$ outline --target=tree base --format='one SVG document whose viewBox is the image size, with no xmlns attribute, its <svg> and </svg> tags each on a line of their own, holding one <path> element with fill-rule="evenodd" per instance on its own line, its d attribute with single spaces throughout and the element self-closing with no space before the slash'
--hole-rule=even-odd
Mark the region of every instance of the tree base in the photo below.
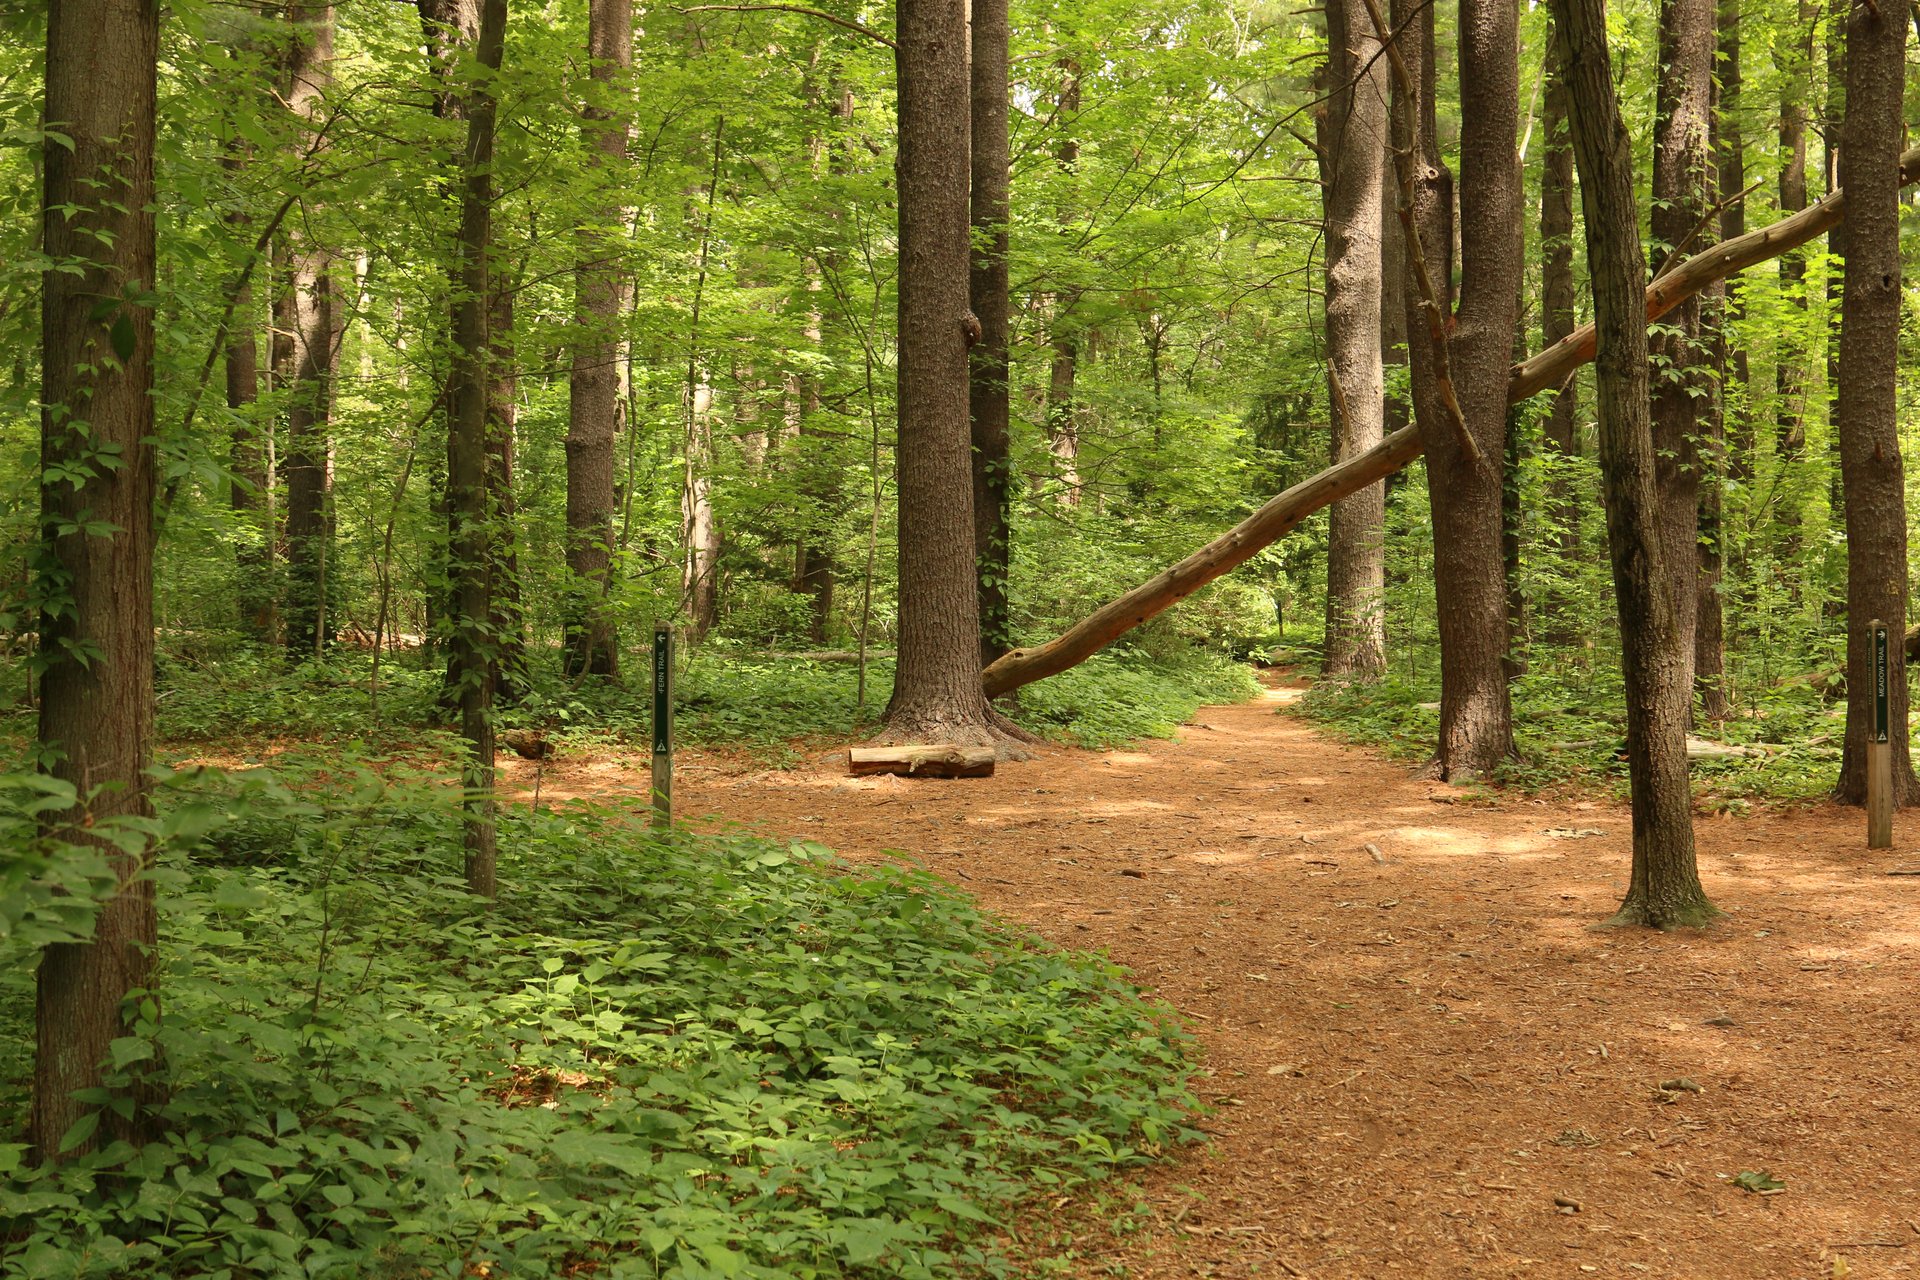
<svg viewBox="0 0 1920 1280">
<path fill-rule="evenodd" d="M 1645 927 L 1665 931 L 1682 928 L 1703 928 L 1724 917 L 1725 913 L 1703 897 L 1686 903 L 1664 904 L 1657 908 L 1642 899 L 1629 896 L 1614 915 L 1600 922 L 1596 927 L 1603 928 Z"/>
</svg>

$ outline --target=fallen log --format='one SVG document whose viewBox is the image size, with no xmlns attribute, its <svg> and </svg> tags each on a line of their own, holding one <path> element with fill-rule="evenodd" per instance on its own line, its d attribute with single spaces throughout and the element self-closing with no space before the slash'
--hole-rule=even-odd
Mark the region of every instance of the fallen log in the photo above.
<svg viewBox="0 0 1920 1280">
<path fill-rule="evenodd" d="M 912 744 L 908 745 L 850 748 L 849 771 L 852 776 L 887 774 L 926 777 L 984 777 L 993 775 L 996 757 L 995 748 L 936 744 Z"/>
<path fill-rule="evenodd" d="M 1407 427 L 1388 435 L 1379 445 L 1331 467 L 1276 496 L 1228 532 L 1144 584 L 1111 601 L 1051 641 L 1010 651 L 983 669 L 982 684 L 989 699 L 1073 667 L 1132 629 L 1242 564 L 1317 511 L 1408 465 L 1424 451 L 1416 427 Z M 1845 191 L 1841 188 L 1803 211 L 1701 252 L 1653 282 L 1645 292 L 1649 324 L 1715 282 L 1784 253 L 1825 233 L 1843 220 Z M 1595 358 L 1596 328 L 1589 323 L 1554 345 L 1512 368 L 1508 401 L 1516 404 L 1542 391 L 1562 386 L 1580 367 Z M 1903 187 L 1920 179 L 1920 146 L 1902 154 L 1899 173 Z"/>
</svg>

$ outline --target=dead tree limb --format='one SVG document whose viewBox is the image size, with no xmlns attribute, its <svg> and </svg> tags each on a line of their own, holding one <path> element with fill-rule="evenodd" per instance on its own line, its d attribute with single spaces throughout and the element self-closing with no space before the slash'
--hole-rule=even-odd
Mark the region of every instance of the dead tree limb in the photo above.
<svg viewBox="0 0 1920 1280">
<path fill-rule="evenodd" d="M 1424 451 L 1416 427 L 1392 432 L 1380 445 L 1320 472 L 1269 501 L 1234 528 L 1144 584 L 1116 598 L 1053 639 L 1037 646 L 1014 649 L 991 664 L 981 673 L 985 692 L 990 699 L 1073 667 L 1127 632 L 1242 564 L 1318 510 L 1408 465 Z M 1645 293 L 1649 324 L 1710 284 L 1781 255 L 1827 232 L 1843 220 L 1844 188 L 1800 212 L 1699 253 L 1651 284 Z M 1560 386 L 1596 354 L 1595 328 L 1590 323 L 1512 369 L 1508 401 L 1516 404 L 1542 391 Z M 1900 164 L 1902 186 L 1920 181 L 1920 146 L 1903 153 Z"/>
</svg>

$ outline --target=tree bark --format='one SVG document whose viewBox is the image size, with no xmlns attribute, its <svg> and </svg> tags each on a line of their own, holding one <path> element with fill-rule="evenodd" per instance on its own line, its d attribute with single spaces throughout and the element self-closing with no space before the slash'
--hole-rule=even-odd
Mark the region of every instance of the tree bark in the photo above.
<svg viewBox="0 0 1920 1280">
<path fill-rule="evenodd" d="M 1826 190 L 1831 193 L 1840 188 L 1844 153 L 1843 138 L 1847 108 L 1847 47 L 1845 39 L 1853 0 L 1831 0 L 1826 25 L 1826 106 L 1823 130 Z M 1827 327 L 1826 358 L 1829 452 L 1828 483 L 1830 531 L 1844 527 L 1845 505 L 1839 432 L 1833 428 L 1838 418 L 1835 404 L 1840 382 L 1839 326 L 1831 323 Z M 1829 316 L 1839 316 L 1843 309 L 1843 273 L 1831 261 L 1825 274 Z M 1829 233 L 1827 248 L 1831 258 L 1843 263 L 1847 255 L 1847 230 L 1843 224 Z M 1834 602 L 1828 601 L 1828 614 L 1835 612 Z"/>
<path fill-rule="evenodd" d="M 969 119 L 953 107 L 969 96 L 968 37 L 963 6 L 943 0 L 900 0 L 897 23 L 898 199 L 898 479 L 899 638 L 895 684 L 883 731 L 894 741 L 987 745 L 994 741 L 979 675 L 980 631 L 975 567 L 968 404 Z"/>
<path fill-rule="evenodd" d="M 495 752 L 493 708 L 500 637 L 495 633 L 493 579 L 497 570 L 495 490 L 489 476 L 493 426 L 490 322 L 493 184 L 492 175 L 497 108 L 493 76 L 485 76 L 473 83 L 463 103 L 468 129 L 462 161 L 461 214 L 457 245 L 457 282 L 454 295 L 448 490 L 450 556 L 455 608 L 450 647 L 451 667 L 468 754 L 463 772 L 465 871 L 469 891 L 484 897 L 495 897 L 497 853 L 493 795 Z M 507 0 L 482 0 L 473 54 L 481 67 L 496 74 L 501 67 Z"/>
<path fill-rule="evenodd" d="M 1715 44 L 1715 0 L 1661 0 L 1658 40 L 1661 71 L 1656 90 L 1656 122 L 1653 161 L 1651 235 L 1663 265 L 1669 266 L 1697 252 L 1708 210 L 1708 178 L 1713 162 L 1710 137 L 1712 67 Z M 1691 690 L 1694 635 L 1696 625 L 1700 408 L 1712 389 L 1704 384 L 1699 300 L 1692 299 L 1674 308 L 1648 344 L 1653 363 L 1651 412 L 1667 584 L 1681 658 Z"/>
<path fill-rule="evenodd" d="M 28 1139 L 47 1160 L 80 1155 L 97 1145 L 89 1139 L 62 1153 L 60 1140 L 92 1107 L 74 1094 L 99 1087 L 110 1042 L 126 1033 L 125 997 L 148 985 L 158 925 L 147 841 L 113 829 L 117 820 L 150 816 L 148 767 L 153 713 L 154 326 L 148 291 L 155 284 L 154 160 L 159 11 L 155 0 L 49 0 L 45 71 L 45 115 L 72 143 L 44 148 L 41 244 L 52 268 L 42 272 L 42 390 L 39 660 L 43 665 L 38 733 L 44 768 L 77 789 L 78 806 L 44 818 L 49 835 L 102 849 L 120 884 L 101 907 L 90 941 L 46 947 L 37 973 L 35 1077 Z M 139 1140 L 144 1120 L 137 1097 L 131 1118 L 103 1108 L 103 1136 Z"/>
<path fill-rule="evenodd" d="M 1046 432 L 1057 479 L 1062 484 L 1061 501 L 1066 507 L 1078 507 L 1082 495 L 1078 464 L 1080 422 L 1076 391 L 1081 339 L 1072 316 L 1079 299 L 1079 290 L 1069 288 L 1055 297 L 1049 327 L 1049 347 L 1051 354 L 1045 417 Z M 1056 102 L 1060 139 L 1055 150 L 1055 162 L 1061 173 L 1071 175 L 1077 169 L 1081 145 L 1074 131 L 1081 106 L 1080 68 L 1069 56 L 1058 61 L 1065 78 Z"/>
<path fill-rule="evenodd" d="M 681 513 L 685 556 L 683 564 L 683 595 L 686 600 L 690 637 L 697 643 L 707 636 L 717 620 L 719 540 L 712 499 L 713 444 L 712 427 L 714 392 L 702 371 L 689 364 Z"/>
<path fill-rule="evenodd" d="M 1323 120 L 1322 183 L 1326 229 L 1326 350 L 1334 463 L 1376 446 L 1384 436 L 1384 400 L 1381 343 L 1383 252 L 1381 233 L 1388 132 L 1389 67 L 1362 0 L 1329 0 L 1326 10 L 1329 50 L 1326 74 L 1329 95 Z M 1372 680 L 1385 670 L 1385 490 L 1382 482 L 1332 504 L 1328 537 L 1325 672 L 1335 678 Z"/>
<path fill-rule="evenodd" d="M 1544 348 L 1550 348 L 1574 332 L 1577 320 L 1573 254 L 1574 166 L 1564 74 L 1558 60 L 1558 41 L 1550 37 L 1545 54 L 1545 91 L 1541 124 L 1542 152 L 1540 235 L 1542 266 L 1541 334 Z M 1584 503 L 1576 493 L 1568 467 L 1579 454 L 1577 372 L 1568 376 L 1553 393 L 1552 406 L 1544 424 L 1545 447 L 1559 461 L 1549 485 L 1548 499 L 1554 531 L 1552 545 L 1562 561 L 1570 563 L 1580 552 Z M 1560 645 L 1574 639 L 1573 604 L 1567 591 L 1555 590 L 1543 602 L 1549 639 Z"/>
<path fill-rule="evenodd" d="M 616 445 L 622 409 L 619 372 L 625 205 L 620 193 L 631 111 L 625 73 L 631 66 L 634 18 L 632 0 L 591 0 L 589 7 L 589 85 L 581 125 L 590 181 L 599 195 L 590 223 L 576 233 L 574 332 L 571 355 L 567 438 L 566 557 L 571 583 L 564 631 L 565 669 L 568 676 L 618 677 L 618 637 L 606 605 L 611 588 Z"/>
<path fill-rule="evenodd" d="M 1685 739 L 1690 690 L 1663 557 L 1666 551 L 1650 407 L 1648 349 L 1642 288 L 1646 268 L 1639 240 L 1630 142 L 1613 88 L 1602 0 L 1551 0 L 1569 91 L 1599 341 L 1596 366 L 1600 416 L 1599 443 L 1627 701 L 1627 744 L 1632 804 L 1633 848 L 1630 887 L 1615 922 L 1664 928 L 1702 923 L 1718 914 L 1705 897 L 1696 869 Z"/>
<path fill-rule="evenodd" d="M 1896 636 L 1904 633 L 1907 613 L 1908 563 L 1904 476 L 1897 409 L 1902 287 L 1898 154 L 1902 138 L 1907 14 L 1899 8 L 1861 5 L 1850 9 L 1846 34 L 1846 113 L 1841 136 L 1849 192 L 1836 410 L 1844 482 L 1847 571 L 1848 706 L 1842 765 L 1835 793 L 1843 803 L 1865 802 L 1866 758 L 1873 728 L 1875 692 L 1868 621 L 1878 618 Z M 1920 792 L 1909 755 L 1906 664 L 1889 663 L 1889 741 L 1894 759 L 1894 805 L 1906 804 Z"/>
<path fill-rule="evenodd" d="M 518 354 L 515 327 L 517 281 L 507 279 L 496 263 L 489 267 L 488 366 L 488 424 L 487 429 L 489 509 L 493 517 L 491 536 L 494 561 L 490 578 L 494 648 L 494 696 L 499 705 L 517 705 L 530 687 L 531 676 L 526 646 L 526 612 L 521 589 L 515 485 L 515 450 L 517 423 Z"/>
<path fill-rule="evenodd" d="M 1008 650 L 1013 642 L 1009 612 L 1011 464 L 1009 384 L 1010 292 L 1008 256 L 1010 211 L 1009 38 L 1008 0 L 973 0 L 971 35 L 971 207 L 970 302 L 980 333 L 969 357 L 969 411 L 971 427 L 974 536 L 980 622 L 980 662 L 983 667 Z"/>
<path fill-rule="evenodd" d="M 1469 453 L 1439 410 L 1431 385 L 1434 348 L 1418 333 L 1413 344 L 1417 415 L 1427 450 L 1441 647 L 1440 733 L 1434 771 L 1442 779 L 1458 780 L 1488 774 L 1512 755 L 1511 703 L 1506 675 L 1507 619 L 1501 539 L 1501 487 L 1509 369 L 1522 267 L 1519 235 L 1522 187 L 1517 152 L 1518 78 L 1516 9 L 1500 0 L 1461 0 L 1459 25 L 1461 113 L 1459 211 L 1462 286 L 1451 344 L 1453 382 L 1462 418 L 1475 448 Z M 1438 170 L 1437 143 L 1429 127 L 1420 128 L 1417 146 L 1427 171 Z M 1429 213 L 1419 220 L 1423 243 L 1441 244 L 1439 220 Z M 1431 81 L 1431 41 L 1419 51 L 1425 79 Z"/>
<path fill-rule="evenodd" d="M 1805 256 L 1791 252 L 1780 259 L 1779 286 L 1784 302 L 1802 317 L 1784 324 L 1775 342 L 1775 406 L 1774 447 L 1780 470 L 1773 489 L 1777 496 L 1769 513 L 1781 532 L 1779 559 L 1788 565 L 1800 556 L 1803 497 L 1799 477 L 1804 450 L 1807 372 L 1803 365 L 1805 346 L 1798 335 L 1804 334 L 1807 308 Z M 1818 15 L 1811 0 L 1799 0 L 1799 25 L 1781 51 L 1781 105 L 1778 135 L 1780 162 L 1777 200 L 1782 211 L 1795 212 L 1807 207 L 1807 155 L 1808 97 L 1812 75 L 1813 35 Z M 1788 568 L 1782 580 L 1792 598 L 1798 599 L 1800 574 Z"/>
<path fill-rule="evenodd" d="M 259 392 L 258 315 L 251 283 L 242 283 L 233 296 L 233 318 L 224 349 L 225 402 L 237 421 L 229 445 L 230 491 L 229 504 L 240 530 L 236 553 L 236 596 L 241 629 L 255 641 L 272 642 L 278 630 L 272 587 L 275 520 L 268 425 L 255 415 Z M 230 139 L 222 158 L 223 167 L 237 179 L 243 175 L 251 159 L 251 146 L 236 136 Z M 252 218 L 243 205 L 237 205 L 224 219 L 236 243 L 249 246 L 253 243 Z"/>
<path fill-rule="evenodd" d="M 289 267 L 278 324 L 291 341 L 285 456 L 287 593 L 284 611 L 288 657 L 299 660 L 323 654 L 334 625 L 330 616 L 331 460 L 330 413 L 335 356 L 336 296 L 331 273 L 333 254 L 304 228 L 312 224 L 314 209 L 310 201 L 304 215 L 287 227 L 285 257 Z M 288 14 L 296 30 L 288 56 L 285 97 L 289 109 L 314 129 L 331 84 L 334 49 L 334 5 L 324 0 L 292 0 Z"/>
</svg>

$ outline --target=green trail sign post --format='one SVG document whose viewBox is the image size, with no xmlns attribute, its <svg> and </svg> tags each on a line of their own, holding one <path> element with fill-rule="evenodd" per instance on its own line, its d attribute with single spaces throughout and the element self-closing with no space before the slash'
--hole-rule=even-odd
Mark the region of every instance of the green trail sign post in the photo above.
<svg viewBox="0 0 1920 1280">
<path fill-rule="evenodd" d="M 1880 620 L 1870 622 L 1870 654 L 1873 697 L 1873 718 L 1867 760 L 1868 847 L 1872 849 L 1889 848 L 1892 842 L 1892 746 L 1890 738 L 1890 651 L 1888 627 Z"/>
<path fill-rule="evenodd" d="M 655 625 L 652 654 L 652 774 L 653 826 L 657 829 L 670 829 L 672 822 L 672 751 L 673 747 L 672 650 L 672 631 L 669 622 L 657 621 Z"/>
</svg>

